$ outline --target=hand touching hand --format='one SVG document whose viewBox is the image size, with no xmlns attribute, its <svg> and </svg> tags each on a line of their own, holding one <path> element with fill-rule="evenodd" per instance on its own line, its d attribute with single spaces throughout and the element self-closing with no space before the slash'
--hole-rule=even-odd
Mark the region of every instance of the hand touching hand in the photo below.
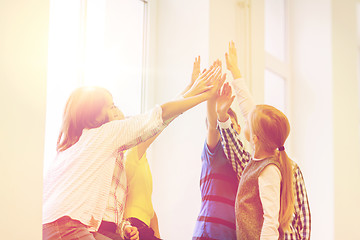
<svg viewBox="0 0 360 240">
<path fill-rule="evenodd" d="M 187 92 L 192 88 L 195 82 L 198 78 L 200 74 L 200 56 L 198 56 L 197 58 L 196 56 L 193 66 L 193 70 L 190 83 L 186 86 L 186 87 L 180 94 L 180 95 L 184 95 Z M 204 73 L 206 69 L 204 69 L 203 73 Z"/>
<path fill-rule="evenodd" d="M 223 122 L 227 121 L 228 117 L 229 117 L 227 112 L 231 105 L 235 97 L 236 96 L 231 96 L 232 94 L 232 90 L 229 84 L 230 83 L 225 83 L 221 92 L 220 96 L 217 98 L 216 103 L 216 110 L 218 117 L 219 121 Z"/>
<path fill-rule="evenodd" d="M 137 228 L 132 226 L 127 226 L 129 227 L 125 227 L 124 233 L 125 239 L 135 240 L 139 240 L 139 233 Z"/>
<path fill-rule="evenodd" d="M 214 61 L 214 64 L 207 70 L 205 69 L 199 76 L 191 87 L 183 96 L 185 97 L 189 97 L 201 94 L 202 93 L 206 92 L 213 88 L 215 82 L 214 80 L 219 78 L 221 75 L 221 68 Z"/>
<path fill-rule="evenodd" d="M 218 96 L 218 94 L 226 79 L 226 74 L 221 75 L 221 69 L 222 64 L 220 60 L 216 60 L 211 67 L 212 68 L 217 68 L 220 70 L 217 70 L 216 74 L 215 74 L 211 76 L 212 80 L 211 79 L 212 87 L 210 90 L 204 93 L 206 95 L 206 99 L 212 99 L 216 100 L 216 99 Z"/>
<path fill-rule="evenodd" d="M 240 70 L 238 66 L 237 55 L 235 44 L 232 40 L 229 44 L 229 52 L 225 54 L 227 68 L 232 74 L 234 79 L 237 79 L 241 77 Z"/>
</svg>

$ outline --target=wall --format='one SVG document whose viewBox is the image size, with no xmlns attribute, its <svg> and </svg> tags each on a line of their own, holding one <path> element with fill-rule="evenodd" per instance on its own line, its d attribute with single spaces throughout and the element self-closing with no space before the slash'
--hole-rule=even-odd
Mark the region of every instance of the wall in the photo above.
<svg viewBox="0 0 360 240">
<path fill-rule="evenodd" d="M 356 1 L 350 0 L 321 0 L 317 1 L 303 0 L 290 1 L 292 20 L 291 24 L 292 36 L 291 42 L 292 46 L 293 86 L 292 94 L 293 143 L 294 155 L 302 167 L 309 196 L 312 215 L 312 239 L 359 239 L 359 232 L 357 231 L 359 208 L 355 207 L 359 201 L 360 189 L 357 185 L 360 181 L 359 126 L 359 99 L 357 70 L 358 64 L 357 59 L 358 55 L 356 29 Z"/>
<path fill-rule="evenodd" d="M 358 48 L 356 12 L 356 0 L 332 0 L 332 49 L 333 101 L 333 110 L 334 136 L 333 141 L 334 147 L 333 151 L 334 157 L 334 196 L 335 210 L 334 214 L 335 224 L 335 239 L 347 239 L 351 240 L 360 239 L 360 233 L 358 230 L 360 210 L 358 204 L 360 201 L 360 187 L 358 186 L 360 182 L 360 148 L 359 123 L 360 117 L 359 108 L 359 82 L 358 73 L 359 69 L 358 60 L 359 52 Z"/>
<path fill-rule="evenodd" d="M 0 43 L 0 106 L 2 110 L 0 130 L 0 158 L 1 162 L 0 175 L 0 188 L 2 192 L 0 211 L 2 216 L 0 222 L 2 239 L 20 240 L 27 239 L 41 239 L 42 178 L 43 154 L 44 148 L 45 109 L 47 50 L 49 7 L 49 0 L 20 1 L 6 1 L 0 1 L 0 30 L 1 34 Z"/>
<path fill-rule="evenodd" d="M 292 156 L 302 169 L 307 189 L 312 216 L 312 239 L 333 239 L 333 232 L 334 220 L 334 188 L 334 179 L 333 130 L 332 88 L 332 58 L 331 2 L 327 0 L 312 1 L 308 0 L 290 1 L 291 11 L 291 45 L 292 49 L 291 56 L 293 76 L 291 107 L 292 117 L 292 146 L 293 152 Z"/>
</svg>

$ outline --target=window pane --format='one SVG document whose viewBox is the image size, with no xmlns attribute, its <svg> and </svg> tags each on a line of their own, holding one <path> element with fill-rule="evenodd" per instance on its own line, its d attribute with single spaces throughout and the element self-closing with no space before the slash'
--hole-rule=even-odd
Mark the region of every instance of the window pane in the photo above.
<svg viewBox="0 0 360 240">
<path fill-rule="evenodd" d="M 143 72 L 144 21 L 144 5 L 143 1 L 125 0 L 120 1 L 114 0 L 100 1 L 94 0 L 88 0 L 87 6 L 86 51 L 85 74 L 84 83 L 88 85 L 100 85 L 110 90 L 114 97 L 114 101 L 125 115 L 132 115 L 140 113 L 141 107 L 142 76 Z"/>
<path fill-rule="evenodd" d="M 285 90 L 285 79 L 276 74 L 268 70 L 265 70 L 264 94 L 265 103 L 273 106 L 285 113 L 285 95 L 286 91 Z"/>
<path fill-rule="evenodd" d="M 44 173 L 56 153 L 56 144 L 61 124 L 63 110 L 67 99 L 72 91 L 81 85 L 96 85 L 106 87 L 113 95 L 115 104 L 127 115 L 133 115 L 141 112 L 141 100 L 143 68 L 144 22 L 145 3 L 141 1 L 127 0 L 84 0 L 80 1 L 66 0 L 51 0 L 50 5 L 48 64 L 47 89 L 47 108 L 46 119 Z"/>
<path fill-rule="evenodd" d="M 270 54 L 282 61 L 285 61 L 285 4 L 285 0 L 265 0 L 265 50 Z"/>
</svg>

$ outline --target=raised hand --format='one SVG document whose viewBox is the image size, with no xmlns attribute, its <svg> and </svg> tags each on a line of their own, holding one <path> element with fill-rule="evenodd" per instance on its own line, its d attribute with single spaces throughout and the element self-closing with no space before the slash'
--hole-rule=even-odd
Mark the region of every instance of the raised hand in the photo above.
<svg viewBox="0 0 360 240">
<path fill-rule="evenodd" d="M 196 56 L 193 66 L 193 70 L 191 80 L 191 86 L 194 83 L 199 76 L 200 72 L 200 56 L 198 56 L 197 58 Z"/>
<path fill-rule="evenodd" d="M 216 101 L 216 110 L 218 117 L 218 118 L 221 122 L 225 122 L 228 118 L 229 117 L 227 112 L 231 105 L 235 97 L 236 96 L 231 96 L 232 94 L 232 90 L 229 84 L 230 83 L 225 83 L 221 92 Z"/>
<path fill-rule="evenodd" d="M 217 82 L 218 81 L 214 81 L 219 79 L 221 75 L 221 67 L 217 65 L 219 64 L 215 62 L 214 63 L 209 69 L 210 70 L 204 70 L 195 81 L 193 85 L 191 87 L 184 95 L 184 97 L 189 97 L 201 94 L 202 93 L 206 92 L 213 88 Z"/>
<path fill-rule="evenodd" d="M 198 56 L 197 58 L 196 56 L 193 66 L 193 70 L 190 83 L 186 86 L 186 87 L 180 94 L 180 95 L 184 96 L 185 93 L 189 91 L 189 89 L 191 89 L 195 82 L 198 78 L 200 74 L 200 56 Z M 205 68 L 203 72 L 205 72 L 206 69 Z"/>
<path fill-rule="evenodd" d="M 227 68 L 232 74 L 234 79 L 240 78 L 241 77 L 240 70 L 238 66 L 237 54 L 235 44 L 232 40 L 229 44 L 229 52 L 224 54 L 226 55 L 225 56 Z"/>
</svg>

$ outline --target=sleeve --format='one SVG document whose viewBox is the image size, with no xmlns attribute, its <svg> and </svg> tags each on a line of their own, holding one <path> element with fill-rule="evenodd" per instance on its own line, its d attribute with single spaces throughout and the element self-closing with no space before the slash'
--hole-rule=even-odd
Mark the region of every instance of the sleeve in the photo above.
<svg viewBox="0 0 360 240">
<path fill-rule="evenodd" d="M 264 168 L 264 169 L 260 174 L 258 182 L 259 186 L 259 192 L 261 201 L 263 208 L 263 215 L 264 219 L 260 237 L 261 240 L 269 240 L 274 239 L 274 240 L 279 238 L 279 231 L 278 233 L 279 224 L 280 200 L 280 190 L 281 174 L 279 169 L 274 164 L 270 164 Z"/>
<path fill-rule="evenodd" d="M 245 149 L 236 130 L 231 126 L 231 122 L 230 118 L 225 122 L 218 122 L 218 127 L 220 132 L 221 138 L 221 143 L 223 147 L 225 155 L 230 162 L 234 171 L 236 172 L 238 179 L 240 179 L 242 173 L 245 168 L 251 157 L 249 153 Z"/>
<path fill-rule="evenodd" d="M 310 239 L 311 227 L 311 215 L 310 210 L 307 193 L 303 176 L 301 171 L 299 167 L 295 164 L 294 175 L 294 179 L 295 201 L 295 218 L 293 221 L 293 225 L 296 231 L 302 240 L 306 240 Z"/>
<path fill-rule="evenodd" d="M 202 154 L 201 157 L 202 161 L 206 161 L 208 163 L 212 162 L 216 155 L 218 151 L 221 146 L 219 145 L 221 145 L 220 140 L 217 144 L 213 151 L 210 150 L 207 144 L 207 141 L 205 141 Z"/>
<path fill-rule="evenodd" d="M 249 113 L 255 105 L 254 100 L 247 86 L 244 78 L 241 78 L 230 81 L 230 83 L 234 91 L 236 97 L 239 103 L 241 115 L 245 118 L 247 117 Z"/>
<path fill-rule="evenodd" d="M 115 148 L 123 151 L 135 146 L 140 143 L 150 138 L 155 135 L 166 127 L 169 121 L 164 123 L 162 119 L 162 110 L 160 106 L 156 106 L 154 109 L 146 113 L 135 116 L 122 120 L 118 120 L 112 121 L 101 126 L 103 133 L 104 139 L 102 139 L 104 142 L 109 141 L 113 146 Z"/>
</svg>

